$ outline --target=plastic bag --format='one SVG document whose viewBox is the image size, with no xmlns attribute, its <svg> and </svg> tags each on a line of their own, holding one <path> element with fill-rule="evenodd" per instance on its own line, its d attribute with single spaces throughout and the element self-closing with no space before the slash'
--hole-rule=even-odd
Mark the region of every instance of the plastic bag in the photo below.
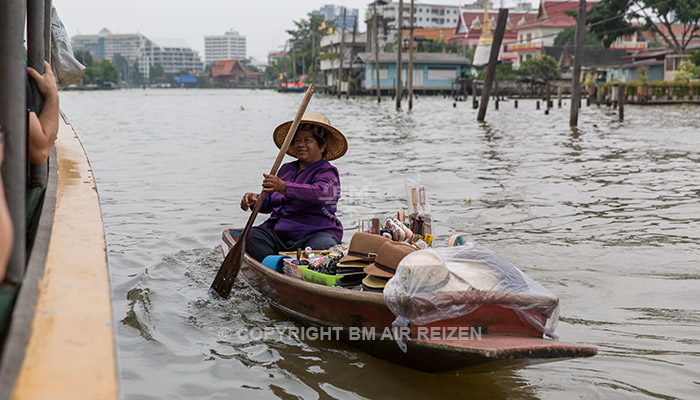
<svg viewBox="0 0 700 400">
<path fill-rule="evenodd" d="M 77 82 L 81 79 L 87 68 L 81 64 L 74 56 L 72 47 L 64 25 L 58 15 L 55 7 L 52 7 L 51 33 L 52 33 L 51 47 L 52 69 L 56 78 L 58 90 L 60 90 Z"/>
<path fill-rule="evenodd" d="M 393 326 L 423 325 L 438 321 L 465 316 L 485 304 L 494 304 L 514 310 L 522 320 L 551 338 L 559 338 L 555 330 L 558 321 L 559 305 L 558 298 L 526 275 L 500 255 L 472 243 L 461 246 L 421 250 L 408 255 L 399 264 L 395 275 L 387 284 L 384 290 L 384 301 L 396 317 Z"/>
</svg>

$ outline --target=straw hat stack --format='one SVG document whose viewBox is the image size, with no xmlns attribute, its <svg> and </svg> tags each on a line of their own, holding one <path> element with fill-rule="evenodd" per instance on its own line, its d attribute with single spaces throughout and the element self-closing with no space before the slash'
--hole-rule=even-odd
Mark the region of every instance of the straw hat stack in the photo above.
<svg viewBox="0 0 700 400">
<path fill-rule="evenodd" d="M 407 244 L 388 241 L 382 245 L 378 252 L 375 261 L 364 268 L 364 272 L 368 275 L 362 280 L 362 286 L 363 290 L 370 291 L 382 292 L 387 283 L 395 274 L 399 264 L 406 256 L 416 251 L 414 247 Z"/>
<path fill-rule="evenodd" d="M 386 243 L 392 240 L 379 235 L 367 233 L 355 233 L 351 240 L 347 255 L 339 260 L 337 274 L 345 276 L 336 281 L 336 285 L 342 287 L 350 289 L 359 289 L 362 284 L 362 280 L 367 276 L 363 269 L 375 261 L 379 249 Z"/>
</svg>

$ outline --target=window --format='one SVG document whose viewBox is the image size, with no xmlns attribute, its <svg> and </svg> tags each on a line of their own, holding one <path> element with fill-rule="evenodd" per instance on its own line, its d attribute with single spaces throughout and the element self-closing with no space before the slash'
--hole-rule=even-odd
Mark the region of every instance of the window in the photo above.
<svg viewBox="0 0 700 400">
<path fill-rule="evenodd" d="M 526 41 L 529 43 L 530 43 L 532 38 L 532 34 L 531 33 L 527 33 L 526 37 Z"/>
<path fill-rule="evenodd" d="M 428 67 L 428 75 L 427 80 L 451 80 L 457 78 L 457 72 L 456 68 L 438 68 Z"/>
</svg>

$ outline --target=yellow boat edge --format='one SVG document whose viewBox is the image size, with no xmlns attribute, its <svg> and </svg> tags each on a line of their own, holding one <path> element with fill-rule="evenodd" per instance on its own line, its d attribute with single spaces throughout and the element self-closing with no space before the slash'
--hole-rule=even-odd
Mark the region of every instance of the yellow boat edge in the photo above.
<svg viewBox="0 0 700 400">
<path fill-rule="evenodd" d="M 38 282 L 39 292 L 27 347 L 21 369 L 12 390 L 11 399 L 51 398 L 56 399 L 118 399 L 118 386 L 113 321 L 104 228 L 98 195 L 92 170 L 83 147 L 72 126 L 61 115 L 56 146 L 58 181 L 54 219 L 43 278 Z"/>
</svg>

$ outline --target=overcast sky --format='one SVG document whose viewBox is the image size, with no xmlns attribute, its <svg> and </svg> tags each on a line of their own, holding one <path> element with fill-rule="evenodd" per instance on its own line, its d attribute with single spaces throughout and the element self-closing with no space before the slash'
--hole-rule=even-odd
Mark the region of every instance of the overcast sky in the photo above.
<svg viewBox="0 0 700 400">
<path fill-rule="evenodd" d="M 268 52 L 281 49 L 288 37 L 286 30 L 294 28 L 293 21 L 301 20 L 309 13 L 326 4 L 343 5 L 349 8 L 357 8 L 360 12 L 360 32 L 365 30 L 363 16 L 370 1 L 365 0 L 198 0 L 52 0 L 70 36 L 77 34 L 96 34 L 103 28 L 107 28 L 113 33 L 130 33 L 139 32 L 152 39 L 164 38 L 173 39 L 182 39 L 204 59 L 204 35 L 220 35 L 232 29 L 247 37 L 247 55 L 261 61 L 266 61 Z M 420 3 L 454 5 L 472 3 L 473 0 L 424 0 Z M 405 4 L 410 4 L 410 0 L 405 0 Z M 501 2 L 496 0 L 497 6 Z"/>
</svg>

